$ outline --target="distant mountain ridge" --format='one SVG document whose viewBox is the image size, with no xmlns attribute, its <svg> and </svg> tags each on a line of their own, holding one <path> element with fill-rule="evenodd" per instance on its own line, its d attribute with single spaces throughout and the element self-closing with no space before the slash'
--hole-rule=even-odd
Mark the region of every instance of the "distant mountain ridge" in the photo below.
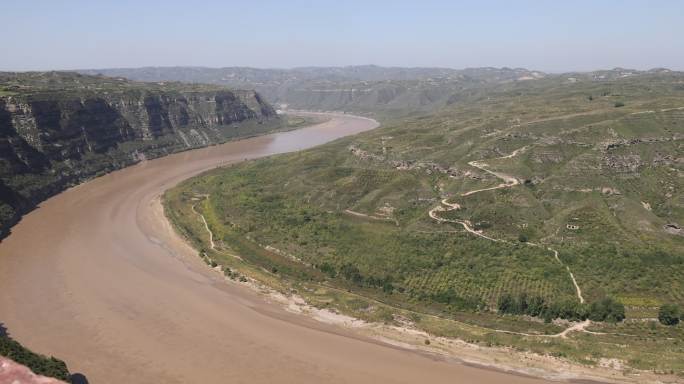
<svg viewBox="0 0 684 384">
<path fill-rule="evenodd" d="M 554 81 L 560 83 L 570 81 L 608 81 L 630 76 L 667 72 L 671 71 L 661 68 L 645 71 L 620 68 L 590 72 L 573 72 L 562 74 L 551 74 L 523 68 L 495 68 L 491 67 L 458 69 L 419 67 L 407 68 L 364 65 L 339 67 L 304 67 L 288 69 L 265 69 L 245 67 L 208 68 L 204 67 L 154 67 L 98 69 L 82 70 L 78 72 L 93 75 L 102 75 L 127 78 L 132 80 L 153 82 L 178 81 L 189 83 L 204 83 L 256 90 L 270 102 L 284 108 L 322 110 L 336 110 L 397 116 L 420 112 L 429 112 L 456 102 L 471 90 L 478 91 L 486 87 L 495 87 L 502 84 L 514 84 L 537 80 Z"/>
<path fill-rule="evenodd" d="M 254 89 L 272 103 L 297 109 L 340 110 L 359 112 L 391 112 L 395 114 L 430 110 L 443 106 L 454 92 L 467 88 L 480 87 L 484 85 L 544 78 L 546 73 L 519 68 L 472 68 L 459 70 L 446 68 L 407 68 L 366 65 L 341 67 L 307 67 L 288 69 L 263 69 L 244 67 L 211 68 L 201 67 L 155 67 L 83 70 L 78 72 L 86 74 L 122 77 L 138 81 L 178 81 L 192 83 L 218 84 L 233 87 Z"/>
<path fill-rule="evenodd" d="M 181 66 L 167 67 L 115 68 L 78 70 L 78 72 L 91 75 L 119 76 L 142 81 L 181 81 L 197 83 L 219 83 L 227 85 L 232 85 L 242 82 L 249 84 L 257 84 L 261 82 L 297 80 L 356 81 L 372 81 L 417 80 L 435 78 L 446 78 L 461 79 L 470 78 L 490 81 L 495 80 L 511 80 L 521 76 L 532 75 L 536 77 L 542 77 L 546 75 L 542 72 L 520 68 L 496 68 L 492 67 L 457 69 L 434 67 L 384 67 L 373 65 L 362 65 L 360 66 L 328 67 L 299 67 L 290 69 L 239 67 L 225 67 L 221 68 Z"/>
</svg>

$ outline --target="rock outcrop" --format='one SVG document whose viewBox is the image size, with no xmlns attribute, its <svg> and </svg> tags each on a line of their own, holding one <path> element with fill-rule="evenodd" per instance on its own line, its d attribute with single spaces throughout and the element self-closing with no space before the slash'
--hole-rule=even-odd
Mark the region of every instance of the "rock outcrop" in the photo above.
<svg viewBox="0 0 684 384">
<path fill-rule="evenodd" d="M 0 231 L 4 235 L 20 216 L 40 201 L 66 188 L 98 175 L 133 164 L 139 161 L 193 148 L 224 142 L 233 138 L 263 133 L 276 128 L 278 120 L 275 111 L 255 91 L 229 90 L 223 87 L 156 83 L 136 83 L 125 80 L 65 73 L 0 74 Z"/>
<path fill-rule="evenodd" d="M 0 382 L 5 383 L 34 384 L 65 384 L 65 382 L 56 379 L 38 375 L 34 373 L 28 368 L 9 359 L 0 356 Z"/>
</svg>

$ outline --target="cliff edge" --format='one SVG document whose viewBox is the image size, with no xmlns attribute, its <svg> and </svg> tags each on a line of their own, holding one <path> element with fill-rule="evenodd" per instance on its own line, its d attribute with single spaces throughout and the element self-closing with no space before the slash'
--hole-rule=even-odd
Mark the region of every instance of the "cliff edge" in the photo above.
<svg viewBox="0 0 684 384">
<path fill-rule="evenodd" d="M 4 237 L 21 216 L 41 201 L 67 188 L 88 179 L 147 159 L 185 150 L 224 142 L 235 138 L 265 133 L 277 129 L 279 120 L 273 108 L 253 90 L 232 90 L 221 86 L 172 83 L 141 83 L 124 79 L 82 75 L 65 72 L 32 72 L 28 73 L 0 73 L 0 237 Z"/>
</svg>

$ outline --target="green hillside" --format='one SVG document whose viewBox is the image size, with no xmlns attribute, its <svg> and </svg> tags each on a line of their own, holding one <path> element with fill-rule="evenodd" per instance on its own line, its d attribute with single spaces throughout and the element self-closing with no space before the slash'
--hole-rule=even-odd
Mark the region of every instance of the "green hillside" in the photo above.
<svg viewBox="0 0 684 384">
<path fill-rule="evenodd" d="M 491 330 L 552 333 L 563 329 L 555 323 L 546 325 L 526 317 L 502 315 L 506 312 L 530 314 L 530 309 L 510 310 L 502 303 L 524 297 L 543 308 L 531 314 L 551 319 L 555 318 L 599 320 L 597 328 L 632 332 L 639 347 L 619 355 L 636 367 L 681 368 L 682 346 L 675 342 L 661 355 L 654 342 L 683 338 L 682 328 L 648 327 L 640 319 L 655 318 L 658 306 L 670 303 L 684 305 L 684 169 L 684 75 L 677 73 L 653 73 L 607 79 L 554 77 L 539 80 L 492 85 L 453 94 L 455 102 L 426 116 L 385 122 L 381 128 L 310 150 L 249 162 L 210 172 L 189 180 L 167 194 L 167 208 L 180 230 L 204 249 L 208 258 L 225 265 L 236 265 L 232 254 L 240 254 L 247 264 L 273 272 L 265 279 L 293 283 L 315 300 L 320 287 L 340 289 L 385 303 L 391 308 L 372 315 L 337 297 L 317 298 L 362 317 L 379 316 L 388 321 L 404 310 L 433 314 Z M 599 356 L 616 356 L 608 339 L 604 348 L 584 342 L 585 333 L 554 346 L 521 337 L 511 340 L 500 333 L 455 331 L 450 327 L 421 324 L 432 331 L 489 343 L 521 346 L 581 359 L 579 351 L 591 349 Z M 220 245 L 215 251 L 206 246 L 206 231 L 192 207 L 204 215 Z M 613 302 L 626 309 L 626 322 L 611 326 L 612 314 Z"/>
</svg>

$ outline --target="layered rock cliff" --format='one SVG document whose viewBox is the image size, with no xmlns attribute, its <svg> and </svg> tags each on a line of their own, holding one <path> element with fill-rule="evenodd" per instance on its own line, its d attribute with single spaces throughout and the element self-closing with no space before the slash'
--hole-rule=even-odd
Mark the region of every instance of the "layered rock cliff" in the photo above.
<svg viewBox="0 0 684 384">
<path fill-rule="evenodd" d="M 4 235 L 20 216 L 40 201 L 70 186 L 92 177 L 133 164 L 144 159 L 158 157 L 171 153 L 223 142 L 233 138 L 264 133 L 280 126 L 275 112 L 255 91 L 229 90 L 223 87 L 156 83 L 138 83 L 125 80 L 65 73 L 32 73 L 26 74 L 0 73 L 0 229 Z"/>
</svg>

